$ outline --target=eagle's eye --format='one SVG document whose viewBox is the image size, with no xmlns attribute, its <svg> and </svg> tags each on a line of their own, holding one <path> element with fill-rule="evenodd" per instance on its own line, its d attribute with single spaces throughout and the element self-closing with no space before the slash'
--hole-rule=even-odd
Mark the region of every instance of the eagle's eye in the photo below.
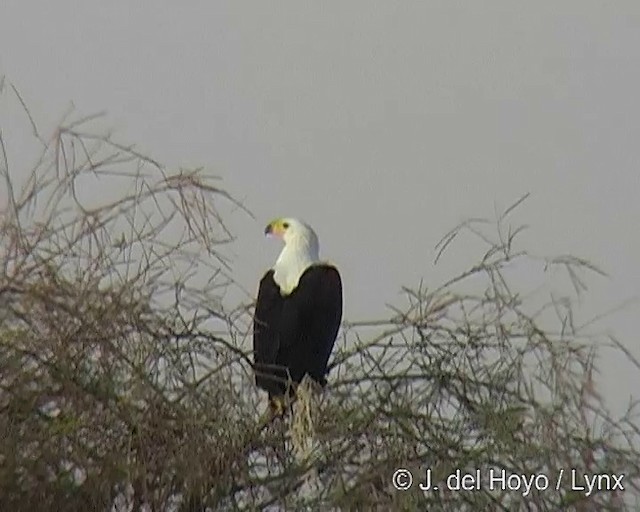
<svg viewBox="0 0 640 512">
<path fill-rule="evenodd" d="M 286 229 L 289 227 L 289 223 L 288 222 L 284 222 L 283 224 L 283 228 Z"/>
</svg>

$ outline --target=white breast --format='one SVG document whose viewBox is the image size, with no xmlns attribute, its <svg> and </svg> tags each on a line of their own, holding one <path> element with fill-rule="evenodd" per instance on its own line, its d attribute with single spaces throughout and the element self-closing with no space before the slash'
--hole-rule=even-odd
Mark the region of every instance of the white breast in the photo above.
<svg viewBox="0 0 640 512">
<path fill-rule="evenodd" d="M 291 293 L 298 285 L 302 274 L 313 264 L 317 261 L 317 254 L 311 254 L 307 251 L 296 250 L 292 248 L 285 246 L 279 256 L 274 266 L 274 280 L 279 287 L 282 294 L 287 295 Z"/>
</svg>

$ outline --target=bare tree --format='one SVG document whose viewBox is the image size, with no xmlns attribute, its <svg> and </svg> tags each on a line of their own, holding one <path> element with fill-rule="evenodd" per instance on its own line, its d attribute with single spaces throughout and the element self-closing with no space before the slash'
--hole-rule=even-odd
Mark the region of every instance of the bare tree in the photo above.
<svg viewBox="0 0 640 512">
<path fill-rule="evenodd" d="M 96 129 L 99 118 L 65 119 L 49 140 L 42 137 L 25 106 L 25 118 L 41 151 L 30 173 L 13 172 L 0 131 L 0 162 L 6 205 L 1 217 L 0 287 L 0 510 L 202 511 L 207 510 L 631 510 L 638 506 L 639 434 L 635 403 L 621 419 L 608 414 L 594 384 L 596 350 L 592 337 L 574 324 L 569 296 L 544 303 L 518 285 L 516 272 L 562 268 L 582 294 L 585 272 L 601 272 L 586 261 L 571 257 L 539 259 L 515 248 L 520 229 L 509 226 L 517 202 L 490 225 L 474 220 L 455 229 L 441 242 L 441 258 L 455 238 L 469 232 L 487 244 L 476 265 L 435 289 L 406 289 L 406 301 L 388 319 L 346 323 L 333 361 L 328 389 L 321 394 L 301 392 L 290 416 L 270 421 L 253 383 L 250 348 L 251 306 L 225 310 L 222 299 L 234 281 L 223 247 L 233 240 L 221 213 L 225 203 L 243 207 L 200 170 L 171 170 Z M 571 489 L 571 477 L 609 475 L 598 483 L 614 487 L 613 475 L 626 475 L 610 492 Z M 447 477 L 455 485 L 457 472 L 481 476 L 470 491 L 446 489 Z M 4 98 L 24 105 L 16 90 L 4 83 Z M 439 490 L 419 490 L 429 474 Z M 15 176 L 29 176 L 18 187 Z"/>
</svg>

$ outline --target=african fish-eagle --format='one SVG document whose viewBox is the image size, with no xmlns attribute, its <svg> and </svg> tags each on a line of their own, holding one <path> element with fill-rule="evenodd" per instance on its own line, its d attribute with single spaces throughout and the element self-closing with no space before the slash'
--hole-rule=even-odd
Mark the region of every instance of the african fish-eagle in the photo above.
<svg viewBox="0 0 640 512">
<path fill-rule="evenodd" d="M 342 317 L 342 286 L 340 274 L 335 266 L 320 261 L 318 237 L 311 227 L 299 220 L 292 218 L 281 218 L 270 222 L 265 229 L 265 235 L 282 239 L 284 246 L 273 267 L 266 272 L 260 282 L 255 310 L 253 339 L 255 379 L 257 386 L 268 392 L 271 411 L 283 414 L 286 395 L 292 396 L 295 392 L 288 384 L 298 385 L 306 374 L 321 386 L 326 385 L 327 366 L 337 335 Z"/>
</svg>

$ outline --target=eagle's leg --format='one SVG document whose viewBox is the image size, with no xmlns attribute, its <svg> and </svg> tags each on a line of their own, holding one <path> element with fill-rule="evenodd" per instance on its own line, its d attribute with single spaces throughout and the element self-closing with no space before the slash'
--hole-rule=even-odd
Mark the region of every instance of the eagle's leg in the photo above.
<svg viewBox="0 0 640 512">
<path fill-rule="evenodd" d="M 283 416 L 286 410 L 286 401 L 285 396 L 272 396 L 269 400 L 269 407 L 270 411 L 273 416 Z"/>
</svg>

